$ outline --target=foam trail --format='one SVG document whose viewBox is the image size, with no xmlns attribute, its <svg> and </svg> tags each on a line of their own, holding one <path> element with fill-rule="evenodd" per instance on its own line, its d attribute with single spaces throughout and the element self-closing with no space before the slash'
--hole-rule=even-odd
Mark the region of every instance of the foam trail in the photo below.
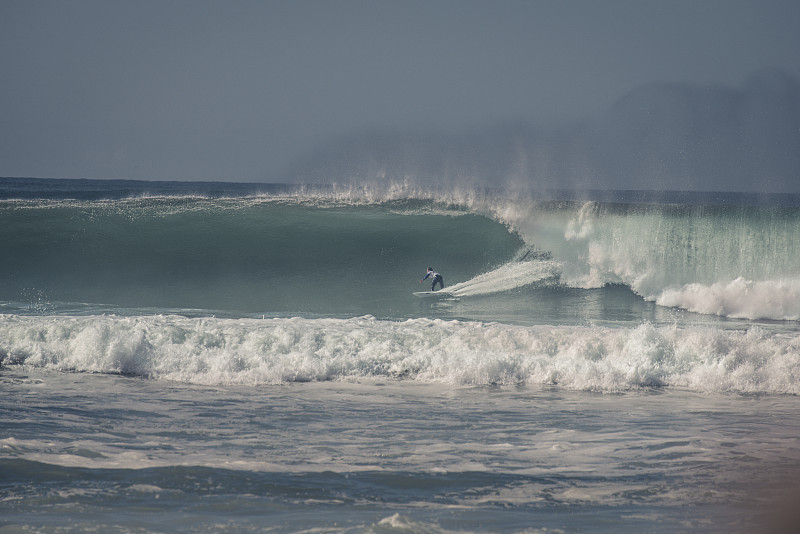
<svg viewBox="0 0 800 534">
<path fill-rule="evenodd" d="M 468 281 L 452 285 L 446 290 L 456 297 L 464 297 L 493 294 L 521 288 L 546 281 L 557 281 L 559 273 L 559 263 L 551 261 L 520 261 L 508 263 L 486 273 L 479 275 Z"/>
</svg>

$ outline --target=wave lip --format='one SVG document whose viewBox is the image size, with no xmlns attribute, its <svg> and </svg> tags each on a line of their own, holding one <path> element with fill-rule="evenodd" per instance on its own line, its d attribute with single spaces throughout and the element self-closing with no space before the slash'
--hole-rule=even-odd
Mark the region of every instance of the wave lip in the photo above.
<svg viewBox="0 0 800 534">
<path fill-rule="evenodd" d="M 740 393 L 800 394 L 800 334 L 770 334 L 756 327 L 745 332 L 699 327 L 657 327 L 646 323 L 632 328 L 558 327 L 546 326 L 526 327 L 491 323 L 414 319 L 401 322 L 383 321 L 370 317 L 347 319 L 193 319 L 177 316 L 133 317 L 45 317 L 0 316 L 0 364 L 25 365 L 64 371 L 123 373 L 158 379 L 213 385 L 255 385 L 324 380 L 394 379 L 462 385 L 519 384 L 557 385 L 576 390 L 615 392 L 654 387 L 678 387 L 707 392 Z"/>
</svg>

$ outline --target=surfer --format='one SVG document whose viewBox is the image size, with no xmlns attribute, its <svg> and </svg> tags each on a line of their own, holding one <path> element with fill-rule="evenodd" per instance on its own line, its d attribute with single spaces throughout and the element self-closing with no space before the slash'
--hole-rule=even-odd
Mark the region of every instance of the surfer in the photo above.
<svg viewBox="0 0 800 534">
<path fill-rule="evenodd" d="M 433 280 L 431 287 L 431 291 L 435 291 L 436 284 L 440 284 L 440 289 L 444 289 L 444 285 L 443 278 L 440 274 L 435 272 L 432 267 L 428 267 L 427 272 L 424 278 L 420 280 L 420 283 L 432 276 Z"/>
</svg>

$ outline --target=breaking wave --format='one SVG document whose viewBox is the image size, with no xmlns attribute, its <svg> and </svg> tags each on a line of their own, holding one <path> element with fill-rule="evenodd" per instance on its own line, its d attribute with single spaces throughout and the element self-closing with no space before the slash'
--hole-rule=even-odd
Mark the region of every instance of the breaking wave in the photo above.
<svg viewBox="0 0 800 534">
<path fill-rule="evenodd" d="M 259 385 L 322 380 L 397 379 L 464 385 L 556 384 L 569 389 L 609 392 L 666 386 L 709 392 L 800 394 L 800 335 L 770 333 L 756 327 L 741 331 L 701 327 L 658 327 L 648 324 L 627 328 L 517 326 L 492 323 L 414 319 L 398 322 L 365 317 L 346 319 L 195 319 L 177 316 L 128 317 L 106 316 L 80 317 L 29 317 L 0 315 L 0 358 L 3 365 L 21 365 L 65 371 L 121 373 L 156 379 L 215 385 Z"/>
<path fill-rule="evenodd" d="M 142 197 L 101 200 L 0 200 L 0 301 L 20 301 L 33 292 L 40 300 L 103 303 L 127 307 L 195 308 L 264 313 L 408 316 L 408 309 L 395 313 L 409 294 L 410 285 L 430 262 L 446 276 L 449 291 L 456 297 L 497 294 L 539 284 L 591 289 L 610 284 L 623 284 L 642 297 L 660 305 L 734 318 L 784 320 L 800 320 L 800 209 L 791 205 L 687 204 L 617 201 L 538 200 L 528 195 L 511 196 L 484 191 L 430 192 L 396 185 L 380 190 L 364 188 L 279 191 L 267 195 L 215 198 L 204 196 Z"/>
</svg>

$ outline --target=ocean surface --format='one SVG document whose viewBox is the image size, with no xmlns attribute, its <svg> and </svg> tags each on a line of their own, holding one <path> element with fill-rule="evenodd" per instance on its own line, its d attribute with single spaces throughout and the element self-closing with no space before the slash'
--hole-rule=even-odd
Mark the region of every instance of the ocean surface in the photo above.
<svg viewBox="0 0 800 534">
<path fill-rule="evenodd" d="M 3 177 L 0 181 L 0 532 L 251 532 L 790 533 L 800 520 L 800 196 L 638 191 L 500 191 L 464 188 L 421 190 L 401 183 L 348 186 L 16 179 Z M 420 281 L 429 265 L 444 276 L 445 289 L 432 297 L 414 296 L 431 285 Z"/>
</svg>

